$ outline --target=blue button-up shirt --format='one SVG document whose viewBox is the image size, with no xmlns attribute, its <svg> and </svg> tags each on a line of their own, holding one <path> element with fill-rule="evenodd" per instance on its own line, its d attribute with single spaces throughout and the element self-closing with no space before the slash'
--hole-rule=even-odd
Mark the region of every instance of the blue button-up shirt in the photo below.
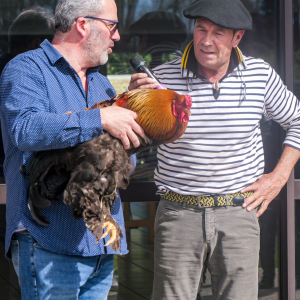
<svg viewBox="0 0 300 300">
<path fill-rule="evenodd" d="M 27 197 L 28 181 L 20 173 L 20 166 L 24 164 L 27 169 L 33 157 L 33 151 L 66 148 L 91 139 L 103 133 L 99 108 L 85 112 L 85 107 L 92 107 L 94 103 L 108 99 L 115 95 L 115 91 L 107 78 L 98 73 L 98 67 L 87 69 L 88 92 L 84 91 L 81 80 L 76 72 L 57 50 L 51 44 L 46 39 L 41 45 L 39 49 L 21 54 L 8 63 L 2 74 L 0 82 L 0 103 L 1 123 L 5 153 L 4 172 L 6 180 L 7 190 L 6 216 L 7 220 L 6 237 L 6 256 L 11 256 L 8 252 L 12 235 L 21 224 L 29 231 L 39 244 L 50 251 L 62 254 L 92 256 L 107 253 L 111 254 L 116 253 L 109 247 L 103 247 L 110 237 L 101 240 L 95 245 L 95 237 L 86 227 L 83 219 L 73 220 L 71 207 L 64 204 L 61 196 L 58 201 L 53 201 L 50 207 L 40 210 L 50 222 L 50 227 L 39 226 L 32 218 L 27 205 Z M 118 198 L 111 212 L 113 217 L 123 229 L 125 229 L 120 198 Z M 121 254 L 128 253 L 124 230 L 121 242 Z M 73 110 L 72 114 L 65 113 Z"/>
</svg>

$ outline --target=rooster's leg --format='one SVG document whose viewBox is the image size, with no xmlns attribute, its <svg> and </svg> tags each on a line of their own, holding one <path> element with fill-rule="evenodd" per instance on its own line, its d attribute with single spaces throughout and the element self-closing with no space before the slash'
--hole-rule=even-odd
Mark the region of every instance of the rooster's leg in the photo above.
<svg viewBox="0 0 300 300">
<path fill-rule="evenodd" d="M 101 239 L 106 237 L 109 233 L 110 234 L 110 238 L 108 242 L 104 245 L 107 246 L 111 244 L 115 241 L 117 233 L 117 230 L 115 226 L 110 222 L 105 222 L 103 228 L 106 228 L 107 226 L 107 230 L 103 234 L 101 238 Z"/>
<path fill-rule="evenodd" d="M 110 235 L 110 239 L 106 242 L 105 246 L 107 246 L 111 245 L 115 250 L 120 248 L 120 239 L 123 235 L 122 236 L 122 231 L 120 227 L 115 221 L 112 217 L 106 215 L 104 216 L 105 222 L 103 228 L 107 228 L 105 232 L 101 237 L 101 239 L 106 237 L 109 233 Z"/>
</svg>

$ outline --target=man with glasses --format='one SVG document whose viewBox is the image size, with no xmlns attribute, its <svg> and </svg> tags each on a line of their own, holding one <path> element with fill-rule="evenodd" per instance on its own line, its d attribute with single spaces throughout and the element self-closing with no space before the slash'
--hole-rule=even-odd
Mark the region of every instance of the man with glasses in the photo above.
<svg viewBox="0 0 300 300">
<path fill-rule="evenodd" d="M 21 176 L 19 169 L 23 163 L 28 168 L 35 151 L 71 147 L 100 135 L 105 131 L 120 139 L 127 149 L 131 141 L 135 147 L 140 144 L 135 132 L 144 137 L 143 129 L 135 122 L 137 115 L 130 111 L 116 106 L 85 111 L 85 107 L 92 107 L 95 102 L 111 98 L 116 93 L 109 81 L 98 73 L 99 66 L 106 63 L 116 41 L 120 39 L 117 27 L 117 8 L 114 0 L 85 1 L 77 0 L 61 0 L 55 11 L 55 35 L 51 44 L 47 39 L 42 43 L 39 49 L 27 52 L 16 57 L 9 62 L 2 75 L 0 82 L 1 121 L 6 158 L 4 164 L 4 169 L 7 187 L 7 203 L 6 256 L 12 259 L 20 283 L 23 300 L 44 299 L 54 300 L 93 299 L 106 299 L 112 282 L 113 270 L 113 258 L 115 253 L 124 254 L 128 253 L 124 231 L 121 243 L 121 253 L 113 251 L 111 247 L 103 247 L 109 236 L 95 244 L 95 238 L 85 226 L 83 219 L 74 221 L 70 207 L 64 204 L 61 197 L 47 208 L 41 210 L 42 214 L 51 222 L 48 227 L 41 226 L 32 219 L 27 203 L 28 180 Z M 120 200 L 119 198 L 112 209 L 112 215 L 122 228 L 125 228 Z M 73 110 L 72 114 L 65 113 Z"/>
<path fill-rule="evenodd" d="M 194 40 L 189 43 L 182 58 L 157 67 L 154 71 L 165 87 L 183 94 L 189 94 L 193 99 L 190 120 L 184 135 L 174 143 L 158 146 L 158 165 L 155 171 L 155 179 L 161 198 L 155 221 L 154 270 L 154 300 L 162 299 L 167 300 L 176 299 L 195 300 L 198 291 L 199 284 L 205 261 L 211 276 L 213 298 L 219 300 L 253 300 L 258 298 L 259 218 L 288 180 L 290 173 L 300 156 L 300 107 L 298 99 L 286 88 L 278 75 L 269 64 L 260 59 L 244 56 L 238 47 L 245 31 L 252 29 L 252 17 L 240 0 L 197 0 L 184 10 L 184 17 L 194 20 Z M 287 130 L 283 153 L 275 169 L 270 174 L 264 174 L 264 159 L 260 123 L 263 114 L 277 122 Z M 133 74 L 129 89 L 142 88 L 154 88 L 158 85 L 144 74 Z"/>
</svg>

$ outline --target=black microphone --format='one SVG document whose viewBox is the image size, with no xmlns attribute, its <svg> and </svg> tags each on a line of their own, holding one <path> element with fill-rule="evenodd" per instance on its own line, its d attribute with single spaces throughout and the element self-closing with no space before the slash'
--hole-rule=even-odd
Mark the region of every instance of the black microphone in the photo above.
<svg viewBox="0 0 300 300">
<path fill-rule="evenodd" d="M 159 89 L 166 89 L 160 82 L 156 77 L 152 71 L 148 66 L 146 62 L 143 58 L 138 55 L 134 55 L 130 60 L 130 63 L 134 70 L 138 73 L 146 73 L 148 76 L 149 77 L 153 79 L 159 83 L 159 86 L 156 88 Z"/>
</svg>

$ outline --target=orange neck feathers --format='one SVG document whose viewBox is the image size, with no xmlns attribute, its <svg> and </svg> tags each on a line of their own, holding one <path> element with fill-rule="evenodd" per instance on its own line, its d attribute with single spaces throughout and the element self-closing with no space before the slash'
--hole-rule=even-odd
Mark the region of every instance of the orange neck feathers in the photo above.
<svg viewBox="0 0 300 300">
<path fill-rule="evenodd" d="M 142 126 L 146 134 L 157 140 L 168 138 L 165 136 L 165 132 L 169 132 L 168 136 L 172 136 L 173 132 L 172 131 L 176 126 L 177 118 L 173 115 L 172 110 L 172 104 L 176 97 L 174 92 L 170 90 L 165 90 L 166 92 L 162 94 L 160 90 L 135 90 L 127 93 L 127 100 L 122 99 L 116 100 L 116 105 L 124 107 L 126 102 L 127 102 L 129 108 L 134 111 L 138 114 L 137 122 Z"/>
</svg>

